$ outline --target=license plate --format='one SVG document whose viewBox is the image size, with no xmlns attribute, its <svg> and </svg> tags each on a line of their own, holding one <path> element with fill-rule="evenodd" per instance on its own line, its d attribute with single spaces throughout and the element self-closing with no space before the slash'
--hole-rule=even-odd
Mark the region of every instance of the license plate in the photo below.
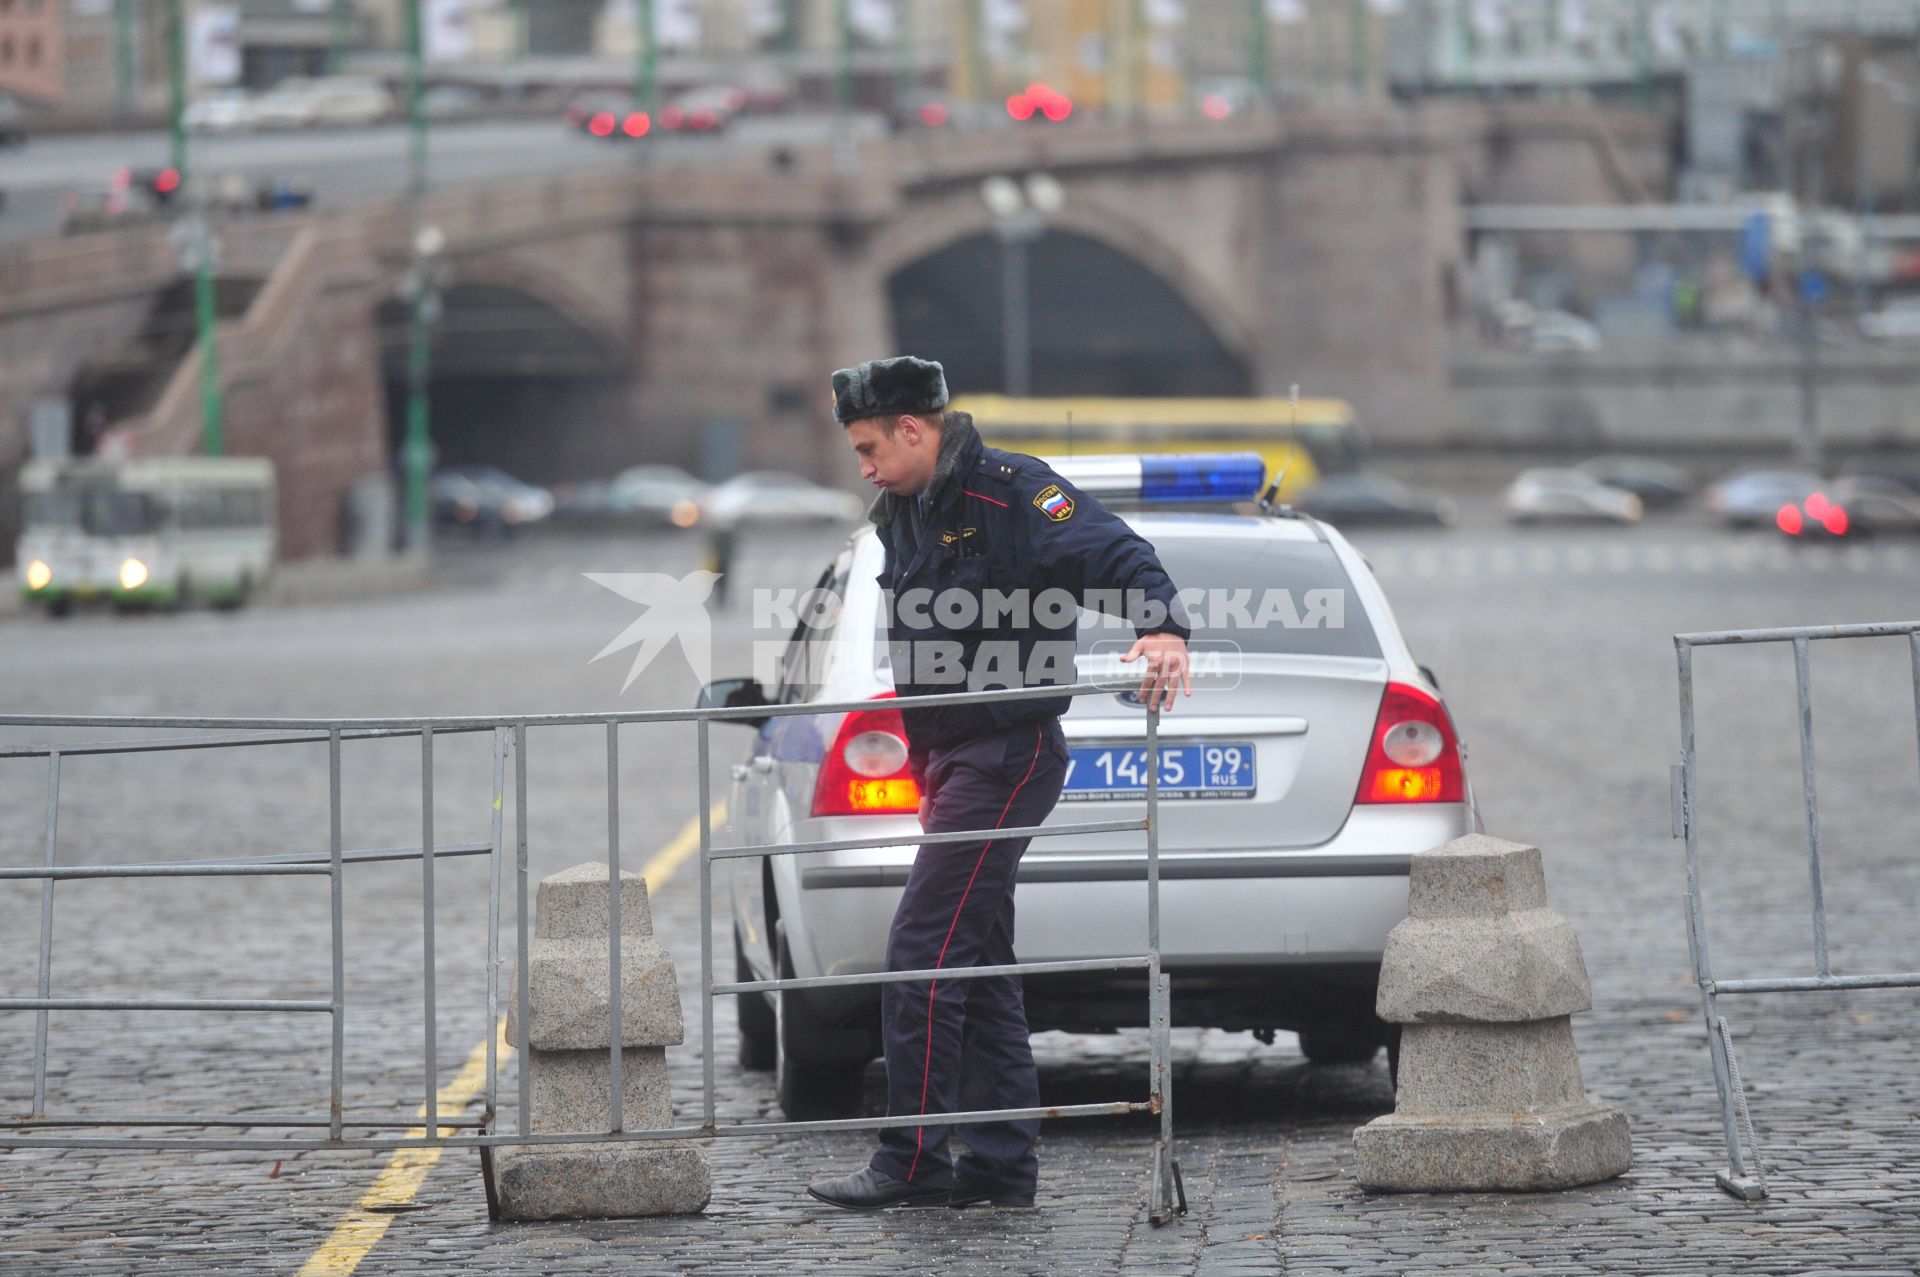
<svg viewBox="0 0 1920 1277">
<path fill-rule="evenodd" d="M 1164 798 L 1252 798 L 1255 788 L 1255 747 L 1250 741 L 1160 745 L 1159 752 L 1159 795 Z M 1132 744 L 1091 744 L 1072 746 L 1062 802 L 1144 796 L 1149 773 L 1146 748 Z"/>
</svg>

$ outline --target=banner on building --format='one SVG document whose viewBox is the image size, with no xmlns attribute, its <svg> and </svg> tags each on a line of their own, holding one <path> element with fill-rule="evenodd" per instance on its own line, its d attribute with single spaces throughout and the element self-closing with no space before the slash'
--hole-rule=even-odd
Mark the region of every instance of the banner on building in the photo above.
<svg viewBox="0 0 1920 1277">
<path fill-rule="evenodd" d="M 749 23 L 754 34 L 763 38 L 771 37 L 785 32 L 788 24 L 786 0 L 752 0 L 749 13 Z"/>
<path fill-rule="evenodd" d="M 1591 15 L 1587 0 L 1562 0 L 1559 18 L 1560 28 L 1563 38 L 1569 42 L 1578 43 L 1586 41 L 1593 33 Z"/>
<path fill-rule="evenodd" d="M 1503 0 L 1475 0 L 1472 10 L 1471 20 L 1475 34 L 1481 40 L 1491 42 L 1503 38 L 1507 32 L 1507 12 Z"/>
<path fill-rule="evenodd" d="M 226 86 L 238 83 L 241 76 L 241 56 L 238 31 L 239 11 L 237 4 L 203 5 L 192 13 L 187 32 L 189 75 L 199 85 Z"/>
<path fill-rule="evenodd" d="M 698 0 L 653 0 L 654 41 L 663 48 L 691 49 L 699 44 L 701 33 L 701 22 Z"/>
<path fill-rule="evenodd" d="M 1149 26 L 1164 28 L 1182 27 L 1186 24 L 1188 17 L 1186 0 L 1146 0 L 1143 13 Z"/>
<path fill-rule="evenodd" d="M 1028 27 L 1029 17 L 1025 0 L 985 0 L 983 7 L 983 20 L 989 53 L 996 58 L 1007 57 L 1017 40 Z"/>
<path fill-rule="evenodd" d="M 473 45 L 469 0 L 422 0 L 422 36 L 424 57 L 430 61 L 457 61 L 470 57 Z"/>
<path fill-rule="evenodd" d="M 1662 6 L 1654 11 L 1649 22 L 1649 38 L 1654 49 L 1663 58 L 1672 59 L 1680 57 L 1686 52 L 1688 36 L 1683 27 L 1679 15 L 1670 7 Z"/>
<path fill-rule="evenodd" d="M 898 36 L 896 5 L 901 0 L 849 0 L 848 21 L 855 31 L 873 43 L 892 43 Z"/>
</svg>

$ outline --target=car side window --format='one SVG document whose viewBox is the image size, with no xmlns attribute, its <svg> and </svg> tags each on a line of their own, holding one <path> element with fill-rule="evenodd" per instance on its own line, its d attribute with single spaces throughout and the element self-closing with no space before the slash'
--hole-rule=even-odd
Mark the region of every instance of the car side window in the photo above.
<svg viewBox="0 0 1920 1277">
<path fill-rule="evenodd" d="M 840 627 L 851 563 L 851 552 L 841 554 L 829 572 L 830 578 L 826 588 L 835 602 L 819 618 L 820 624 L 812 631 L 808 648 L 808 680 L 811 688 L 816 689 L 824 683 L 833 639 Z"/>
<path fill-rule="evenodd" d="M 813 600 L 824 592 L 836 600 L 843 600 L 852 556 L 844 553 L 823 572 L 800 602 L 801 614 L 783 655 L 776 701 L 782 704 L 796 703 L 809 699 L 819 687 L 826 663 L 826 646 L 838 623 L 840 608 L 819 606 Z"/>
</svg>

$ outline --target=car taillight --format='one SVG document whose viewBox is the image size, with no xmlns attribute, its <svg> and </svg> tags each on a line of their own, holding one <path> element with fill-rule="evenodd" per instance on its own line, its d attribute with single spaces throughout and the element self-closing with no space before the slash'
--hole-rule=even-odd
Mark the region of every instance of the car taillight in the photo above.
<svg viewBox="0 0 1920 1277">
<path fill-rule="evenodd" d="M 908 766 L 908 747 L 902 716 L 897 708 L 888 707 L 847 713 L 820 766 L 812 808 L 812 816 L 917 813 L 921 794 Z M 888 691 L 875 699 L 891 699 L 895 694 Z"/>
<path fill-rule="evenodd" d="M 1389 683 L 1386 687 L 1373 731 L 1355 802 L 1369 804 L 1464 801 L 1464 782 L 1457 739 L 1449 714 L 1441 702 L 1423 690 L 1407 684 Z"/>
</svg>

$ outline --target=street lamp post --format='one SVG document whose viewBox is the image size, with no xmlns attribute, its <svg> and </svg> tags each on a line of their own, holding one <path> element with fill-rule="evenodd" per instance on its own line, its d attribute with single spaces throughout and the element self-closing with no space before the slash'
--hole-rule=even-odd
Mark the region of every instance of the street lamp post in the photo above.
<svg viewBox="0 0 1920 1277">
<path fill-rule="evenodd" d="M 208 217 L 204 192 L 189 179 L 189 150 L 185 119 L 187 80 L 185 21 L 181 0 L 168 0 L 166 7 L 170 121 L 170 162 L 177 179 L 177 189 L 193 204 L 190 213 L 176 237 L 182 264 L 194 272 L 196 337 L 201 357 L 202 447 L 207 456 L 219 456 L 224 450 L 224 403 L 219 373 L 215 261 L 217 248 Z"/>
<path fill-rule="evenodd" d="M 435 225 L 419 225 L 410 241 L 410 265 L 402 281 L 402 295 L 411 306 L 407 374 L 407 412 L 404 460 L 406 475 L 406 545 L 410 554 L 424 554 L 429 546 L 427 488 L 431 457 L 430 426 L 430 334 L 442 311 L 442 293 L 450 281 L 444 233 Z"/>
<path fill-rule="evenodd" d="M 1249 74 L 1257 103 L 1264 108 L 1270 106 L 1272 101 L 1272 81 L 1269 20 L 1265 0 L 1247 0 L 1249 45 Z"/>
<path fill-rule="evenodd" d="M 1029 174 L 1023 182 L 1006 176 L 995 176 L 982 183 L 981 195 L 992 216 L 994 232 L 1001 245 L 1003 273 L 1003 368 L 1006 394 L 1015 398 L 1031 395 L 1032 364 L 1029 246 L 1044 234 L 1050 220 L 1064 205 L 1064 192 L 1057 180 L 1046 174 Z"/>
<path fill-rule="evenodd" d="M 353 18 L 350 0 L 331 0 L 329 11 L 329 38 L 327 68 L 328 74 L 339 74 L 344 72 Z"/>
<path fill-rule="evenodd" d="M 445 238 L 439 229 L 423 222 L 423 203 L 427 187 L 428 135 L 423 100 L 424 52 L 420 10 L 422 0 L 405 0 L 408 63 L 409 174 L 407 203 L 410 263 L 402 284 L 402 294 L 410 304 L 405 455 L 407 525 L 406 543 L 409 553 L 424 554 L 429 548 L 427 489 L 430 460 L 430 331 L 441 309 L 440 293 L 446 284 Z"/>
<path fill-rule="evenodd" d="M 657 90 L 657 26 L 655 20 L 655 0 L 637 0 L 635 11 L 637 44 L 636 50 L 634 104 L 636 109 L 646 113 L 650 120 L 655 113 Z"/>
<path fill-rule="evenodd" d="M 137 71 L 134 0 L 115 0 L 115 33 L 116 105 L 121 116 L 130 115 L 138 108 Z"/>
</svg>

